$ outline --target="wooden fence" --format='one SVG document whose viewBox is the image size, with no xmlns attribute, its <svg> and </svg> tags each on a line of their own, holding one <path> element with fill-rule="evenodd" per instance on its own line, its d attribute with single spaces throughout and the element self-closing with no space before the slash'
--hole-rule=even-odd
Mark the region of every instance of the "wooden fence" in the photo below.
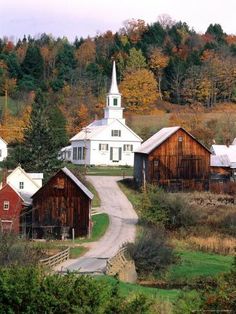
<svg viewBox="0 0 236 314">
<path fill-rule="evenodd" d="M 69 259 L 70 248 L 69 247 L 67 248 L 61 252 L 58 253 L 50 257 L 43 259 L 42 259 L 38 262 L 42 265 L 50 267 L 50 268 L 55 266 L 59 264 L 68 259 Z"/>
</svg>

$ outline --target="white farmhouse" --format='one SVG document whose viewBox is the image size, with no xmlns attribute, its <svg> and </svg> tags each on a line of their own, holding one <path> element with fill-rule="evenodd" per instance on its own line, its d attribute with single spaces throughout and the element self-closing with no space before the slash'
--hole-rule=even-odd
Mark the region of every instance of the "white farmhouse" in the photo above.
<svg viewBox="0 0 236 314">
<path fill-rule="evenodd" d="M 16 191 L 29 203 L 31 203 L 31 196 L 34 194 L 42 187 L 43 173 L 28 173 L 23 170 L 19 165 L 18 167 L 13 170 L 7 177 L 6 179 L 6 183 L 10 184 L 14 189 Z"/>
<path fill-rule="evenodd" d="M 142 139 L 125 124 L 125 120 L 123 117 L 123 108 L 121 106 L 121 95 L 119 92 L 117 84 L 115 61 L 113 65 L 111 88 L 106 98 L 106 106 L 104 109 L 104 118 L 100 120 L 95 120 L 76 135 L 70 139 L 72 152 L 71 161 L 75 164 L 81 165 L 85 164 L 90 165 L 108 165 L 112 166 L 119 165 L 124 165 L 133 166 L 134 162 L 134 151 L 138 149 L 141 144 Z"/>
<path fill-rule="evenodd" d="M 7 142 L 5 142 L 0 136 L 0 161 L 2 161 L 7 157 L 8 153 L 7 144 L 8 146 Z"/>
</svg>

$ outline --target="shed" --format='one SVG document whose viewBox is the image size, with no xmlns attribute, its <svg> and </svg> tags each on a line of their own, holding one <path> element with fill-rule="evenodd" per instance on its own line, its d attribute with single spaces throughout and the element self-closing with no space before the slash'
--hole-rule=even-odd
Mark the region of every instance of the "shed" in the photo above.
<svg viewBox="0 0 236 314">
<path fill-rule="evenodd" d="M 33 237 L 40 238 L 50 237 L 55 238 L 61 238 L 70 237 L 73 229 L 76 237 L 88 235 L 90 226 L 91 208 L 91 202 L 93 195 L 87 188 L 78 178 L 78 177 L 65 167 L 57 172 L 55 175 L 50 178 L 48 182 L 41 187 L 32 197 L 33 201 L 32 216 L 32 229 Z"/>
<path fill-rule="evenodd" d="M 145 181 L 145 183 L 156 184 L 172 190 L 207 190 L 209 185 L 210 165 L 210 158 L 211 152 L 193 136 L 179 125 L 175 127 L 167 127 L 162 129 L 151 137 L 141 145 L 140 149 L 135 152 L 134 174 L 134 178 L 138 186 L 142 186 Z"/>
</svg>

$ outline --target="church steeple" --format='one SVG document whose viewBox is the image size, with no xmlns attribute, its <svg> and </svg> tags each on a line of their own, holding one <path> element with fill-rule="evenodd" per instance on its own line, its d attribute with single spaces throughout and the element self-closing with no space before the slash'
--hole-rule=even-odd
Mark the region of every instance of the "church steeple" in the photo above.
<svg viewBox="0 0 236 314">
<path fill-rule="evenodd" d="M 115 61 L 113 61 L 113 65 L 112 76 L 111 86 L 110 89 L 109 94 L 120 94 L 118 88 L 117 84 L 116 69 Z"/>
<path fill-rule="evenodd" d="M 106 107 L 104 110 L 105 113 L 104 118 L 107 119 L 117 119 L 122 120 L 123 124 L 124 123 L 123 114 L 123 109 L 121 106 L 121 95 L 119 92 L 117 83 L 116 68 L 115 61 L 113 61 L 113 66 L 112 75 L 111 86 L 106 98 Z"/>
</svg>

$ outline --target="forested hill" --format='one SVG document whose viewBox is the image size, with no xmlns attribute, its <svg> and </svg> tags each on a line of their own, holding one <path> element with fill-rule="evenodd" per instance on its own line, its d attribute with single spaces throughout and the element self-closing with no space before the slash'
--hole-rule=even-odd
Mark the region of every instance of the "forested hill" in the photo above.
<svg viewBox="0 0 236 314">
<path fill-rule="evenodd" d="M 44 34 L 37 38 L 25 37 L 14 43 L 6 38 L 0 39 L 0 85 L 1 123 L 4 132 L 7 128 L 6 118 L 14 124 L 18 130 L 24 129 L 36 91 L 41 90 L 47 97 L 49 105 L 56 105 L 65 117 L 67 122 L 67 129 L 70 135 L 96 116 L 101 116 L 107 90 L 109 86 L 112 66 L 112 59 L 116 61 L 120 90 L 123 96 L 123 103 L 128 112 L 142 114 L 149 114 L 157 109 L 162 100 L 180 105 L 199 104 L 208 107 L 213 107 L 220 102 L 232 102 L 236 100 L 236 35 L 227 35 L 219 24 L 211 24 L 204 34 L 198 34 L 185 23 L 168 21 L 168 24 L 161 21 L 149 25 L 141 20 L 130 20 L 125 23 L 123 28 L 114 34 L 110 30 L 93 38 L 76 38 L 73 44 L 65 38 L 54 38 L 50 35 Z M 22 138 L 22 131 L 14 135 L 18 140 Z"/>
</svg>

